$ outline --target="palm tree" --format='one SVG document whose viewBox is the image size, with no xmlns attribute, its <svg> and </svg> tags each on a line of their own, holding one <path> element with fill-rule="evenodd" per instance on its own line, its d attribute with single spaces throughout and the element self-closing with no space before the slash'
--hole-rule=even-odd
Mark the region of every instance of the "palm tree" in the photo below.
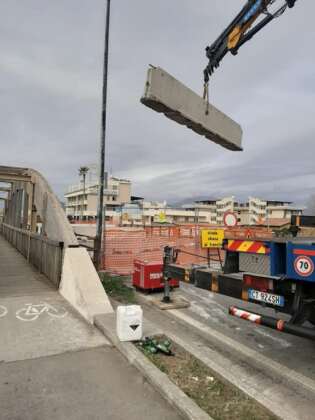
<svg viewBox="0 0 315 420">
<path fill-rule="evenodd" d="M 79 176 L 82 177 L 83 183 L 83 202 L 81 206 L 81 220 L 83 220 L 84 204 L 85 197 L 86 181 L 86 176 L 89 170 L 89 167 L 83 166 L 79 168 Z"/>
</svg>

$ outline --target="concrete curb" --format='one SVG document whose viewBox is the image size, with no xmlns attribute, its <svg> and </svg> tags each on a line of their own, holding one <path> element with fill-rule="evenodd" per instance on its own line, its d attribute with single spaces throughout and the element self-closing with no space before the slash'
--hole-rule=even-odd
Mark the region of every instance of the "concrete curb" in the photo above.
<svg viewBox="0 0 315 420">
<path fill-rule="evenodd" d="M 94 324 L 123 355 L 130 363 L 136 367 L 151 384 L 186 420 L 214 420 L 209 416 L 193 401 L 170 380 L 167 375 L 162 372 L 149 361 L 132 343 L 124 342 L 120 342 L 115 333 L 115 314 L 110 314 L 106 315 L 100 315 L 95 317 Z"/>
<path fill-rule="evenodd" d="M 170 319 L 174 319 L 184 326 L 193 328 L 198 334 L 220 344 L 235 350 L 267 371 L 278 374 L 291 383 L 296 384 L 297 388 L 302 387 L 313 394 L 315 393 L 315 381 L 310 378 L 287 367 L 275 361 L 231 338 L 207 326 L 196 320 L 191 320 L 193 319 L 185 314 L 185 313 L 178 310 L 170 310 L 165 312 Z M 137 294 L 137 299 L 140 304 L 150 307 L 153 305 L 150 299 L 139 294 Z"/>
</svg>

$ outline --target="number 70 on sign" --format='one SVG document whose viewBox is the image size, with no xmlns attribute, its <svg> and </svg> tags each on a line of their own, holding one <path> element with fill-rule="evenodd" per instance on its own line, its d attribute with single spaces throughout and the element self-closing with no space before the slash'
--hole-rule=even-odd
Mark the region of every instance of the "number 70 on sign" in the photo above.
<svg viewBox="0 0 315 420">
<path fill-rule="evenodd" d="M 222 229 L 211 229 L 207 230 L 202 230 L 201 233 L 201 247 L 204 248 L 221 248 L 223 244 L 224 236 L 224 230 Z"/>
</svg>

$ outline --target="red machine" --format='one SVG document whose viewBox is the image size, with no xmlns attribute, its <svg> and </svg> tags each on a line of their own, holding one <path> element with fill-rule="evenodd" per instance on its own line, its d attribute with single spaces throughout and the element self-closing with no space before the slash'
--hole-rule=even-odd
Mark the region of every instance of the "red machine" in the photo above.
<svg viewBox="0 0 315 420">
<path fill-rule="evenodd" d="M 163 264 L 155 262 L 148 262 L 137 260 L 134 261 L 133 283 L 133 287 L 146 291 L 160 291 L 164 288 L 163 275 Z M 170 279 L 170 288 L 179 287 L 179 280 L 175 279 Z"/>
</svg>

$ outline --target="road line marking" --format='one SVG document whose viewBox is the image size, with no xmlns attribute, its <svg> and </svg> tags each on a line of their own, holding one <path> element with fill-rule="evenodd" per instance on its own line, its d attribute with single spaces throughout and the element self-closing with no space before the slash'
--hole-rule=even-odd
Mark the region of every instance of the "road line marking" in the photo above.
<svg viewBox="0 0 315 420">
<path fill-rule="evenodd" d="M 4 317 L 8 314 L 8 310 L 5 306 L 1 305 L 0 306 L 0 318 L 3 317 Z"/>
</svg>

